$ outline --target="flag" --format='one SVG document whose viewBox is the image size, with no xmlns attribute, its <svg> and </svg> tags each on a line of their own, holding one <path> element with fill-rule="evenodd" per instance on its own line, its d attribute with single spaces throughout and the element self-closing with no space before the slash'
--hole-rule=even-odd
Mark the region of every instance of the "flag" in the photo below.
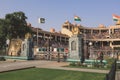
<svg viewBox="0 0 120 80">
<path fill-rule="evenodd" d="M 39 18 L 38 21 L 38 23 L 45 23 L 45 18 Z"/>
<path fill-rule="evenodd" d="M 120 16 L 113 14 L 113 20 L 116 21 L 120 20 Z"/>
<path fill-rule="evenodd" d="M 81 21 L 80 17 L 78 16 L 74 16 L 74 21 Z"/>
</svg>

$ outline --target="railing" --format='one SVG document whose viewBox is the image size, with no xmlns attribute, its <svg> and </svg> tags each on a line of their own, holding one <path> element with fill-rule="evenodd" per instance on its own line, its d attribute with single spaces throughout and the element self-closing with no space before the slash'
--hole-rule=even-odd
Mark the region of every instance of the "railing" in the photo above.
<svg viewBox="0 0 120 80">
<path fill-rule="evenodd" d="M 116 68 L 116 59 L 112 65 L 110 72 L 107 74 L 106 75 L 105 80 L 115 80 Z"/>
</svg>

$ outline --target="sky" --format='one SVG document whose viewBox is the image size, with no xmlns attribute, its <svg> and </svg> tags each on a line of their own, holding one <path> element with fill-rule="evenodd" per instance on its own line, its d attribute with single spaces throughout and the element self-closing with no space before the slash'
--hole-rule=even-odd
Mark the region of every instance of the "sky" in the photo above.
<svg viewBox="0 0 120 80">
<path fill-rule="evenodd" d="M 98 27 L 100 23 L 106 26 L 115 25 L 115 21 L 113 21 L 112 16 L 112 14 L 120 15 L 120 0 L 0 0 L 0 18 L 4 18 L 6 14 L 7 14 L 20 11 L 24 12 L 27 17 L 28 17 L 27 22 L 32 24 L 31 25 L 34 27 L 38 27 L 43 29 L 44 30 L 49 31 L 51 27 L 52 28 L 55 28 L 56 31 L 60 31 L 62 27 L 62 24 L 67 20 L 72 23 L 80 24 L 81 25 L 87 27 Z M 80 17 L 82 21 L 78 22 L 75 22 L 74 19 L 74 15 L 76 15 Z M 38 22 L 38 18 L 45 18 L 45 23 L 43 24 L 39 24 Z"/>
</svg>

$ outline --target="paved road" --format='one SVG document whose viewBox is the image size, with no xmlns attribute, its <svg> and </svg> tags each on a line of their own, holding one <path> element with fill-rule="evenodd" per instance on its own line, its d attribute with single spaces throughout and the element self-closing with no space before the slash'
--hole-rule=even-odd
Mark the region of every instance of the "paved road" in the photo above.
<svg viewBox="0 0 120 80">
<path fill-rule="evenodd" d="M 44 61 L 36 60 L 38 61 L 35 60 L 33 61 L 17 61 L 13 62 L 15 61 L 0 62 L 0 72 L 10 71 L 13 70 L 27 68 L 33 67 L 42 68 L 58 69 L 67 70 L 81 71 L 85 72 L 89 72 L 102 73 L 107 73 L 110 71 L 106 70 L 103 70 L 89 69 L 73 68 L 65 67 L 61 67 L 64 66 L 69 65 L 69 62 L 59 62 L 59 63 L 56 61 Z"/>
<path fill-rule="evenodd" d="M 120 80 L 120 71 L 116 71 L 116 75 L 115 80 Z"/>
</svg>

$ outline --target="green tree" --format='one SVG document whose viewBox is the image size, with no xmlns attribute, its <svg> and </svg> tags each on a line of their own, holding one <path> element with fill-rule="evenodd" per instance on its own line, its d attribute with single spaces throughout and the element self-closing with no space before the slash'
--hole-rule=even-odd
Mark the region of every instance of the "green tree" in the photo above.
<svg viewBox="0 0 120 80">
<path fill-rule="evenodd" d="M 23 12 L 13 12 L 15 13 L 6 14 L 5 19 L 0 19 L 0 49 L 3 49 L 6 45 L 6 40 L 9 39 L 20 37 L 18 38 L 24 38 L 25 34 L 29 32 L 31 33 L 32 32 L 31 28 L 27 26 L 26 18 L 27 20 L 27 18 Z"/>
<path fill-rule="evenodd" d="M 5 19 L 7 21 L 9 25 L 8 27 L 7 25 L 8 31 L 8 35 L 10 39 L 19 37 L 20 38 L 24 38 L 24 35 L 29 32 L 31 32 L 31 30 L 27 25 L 26 18 L 27 20 L 27 18 L 24 13 L 20 11 L 21 12 L 16 12 L 8 14 L 6 14 Z"/>
<path fill-rule="evenodd" d="M 4 19 L 0 19 L 0 49 L 1 49 L 5 46 L 6 42 L 7 30 L 7 25 L 8 25 L 6 21 Z"/>
</svg>

